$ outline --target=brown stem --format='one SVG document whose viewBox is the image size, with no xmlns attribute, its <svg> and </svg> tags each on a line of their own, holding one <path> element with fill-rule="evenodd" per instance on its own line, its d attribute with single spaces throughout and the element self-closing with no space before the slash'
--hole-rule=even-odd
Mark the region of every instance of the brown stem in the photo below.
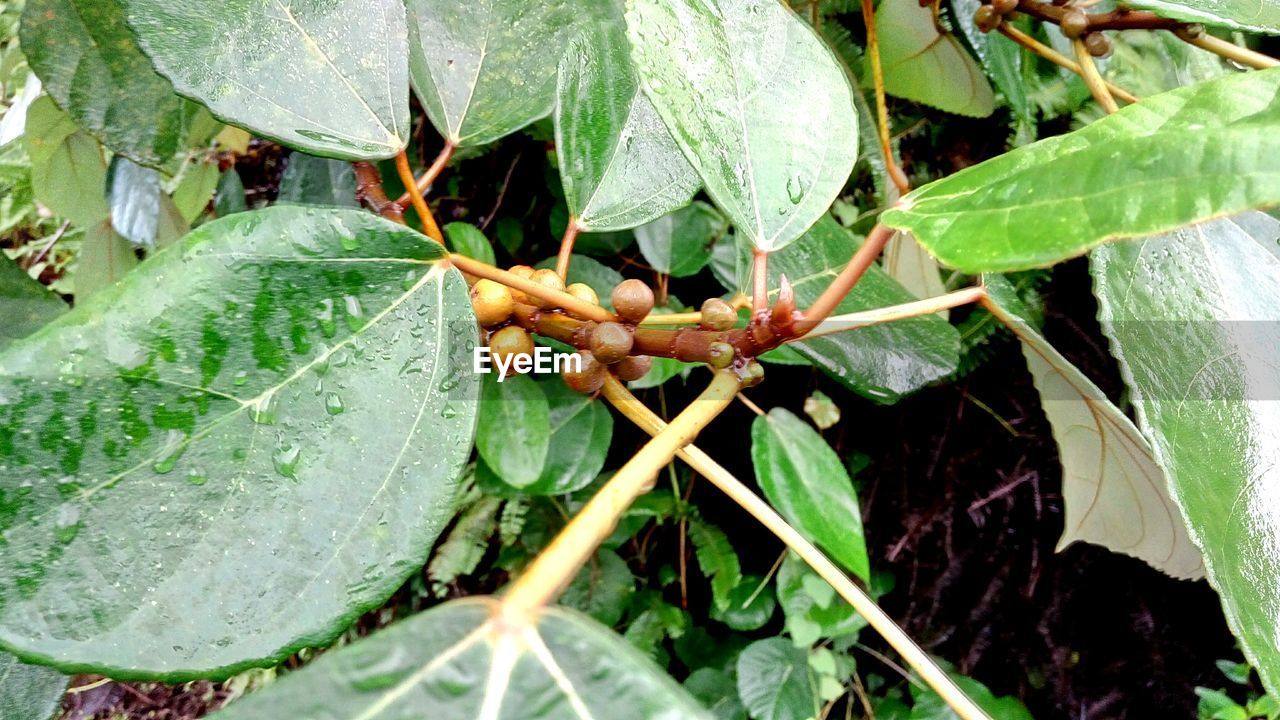
<svg viewBox="0 0 1280 720">
<path fill-rule="evenodd" d="M 887 174 L 902 194 L 909 192 L 910 184 L 904 172 L 898 167 L 894 158 L 890 137 L 890 130 L 886 96 L 875 16 L 873 0 L 861 0 L 862 12 L 867 35 L 867 53 L 870 58 L 877 114 L 877 123 L 880 143 Z"/>
<path fill-rule="evenodd" d="M 1001 23 L 998 29 L 1006 37 L 1042 57 L 1078 75 L 1082 74 L 1082 68 L 1073 60 L 1029 36 L 1007 23 Z M 1130 104 L 1137 103 L 1139 98 L 1126 90 L 1104 80 L 1105 85 L 1112 95 Z"/>
<path fill-rule="evenodd" d="M 886 226 L 877 224 L 845 267 L 808 309 L 804 311 L 801 319 L 796 325 L 796 331 L 802 334 L 815 327 L 829 316 L 852 289 L 879 256 L 888 240 L 893 236 L 894 230 Z"/>
<path fill-rule="evenodd" d="M 1120 108 L 1109 91 L 1095 64 L 1093 57 L 1082 40 L 1077 38 L 1072 41 L 1073 49 L 1080 68 L 1080 76 L 1095 99 L 1108 115 L 1117 112 Z"/>
<path fill-rule="evenodd" d="M 443 246 L 444 242 L 443 235 L 423 197 L 414 182 L 414 178 L 406 153 L 402 150 L 395 158 L 396 167 L 402 181 L 409 190 L 412 203 L 423 225 L 424 234 Z"/>
<path fill-rule="evenodd" d="M 366 162 L 354 162 L 353 166 L 356 182 L 356 199 L 386 219 L 391 220 L 400 224 L 404 224 L 403 212 L 399 205 L 389 200 L 383 188 L 379 171 L 373 164 Z"/>
<path fill-rule="evenodd" d="M 464 272 L 480 278 L 486 278 L 547 301 L 564 310 L 583 319 L 604 322 L 616 320 L 615 316 L 603 307 L 582 300 L 566 292 L 548 287 L 490 265 L 456 253 L 451 253 L 449 257 L 454 266 Z"/>
<path fill-rule="evenodd" d="M 415 186 L 419 194 L 425 194 L 431 185 L 446 166 L 457 147 L 452 142 L 446 141 L 443 149 L 424 174 L 413 183 L 406 183 L 406 192 L 396 201 L 402 210 L 408 207 L 412 202 L 412 195 L 408 188 Z"/>
<path fill-rule="evenodd" d="M 562 280 L 566 280 L 572 253 L 576 239 L 581 230 L 575 218 L 571 217 L 562 238 L 557 258 L 556 271 Z"/>
<path fill-rule="evenodd" d="M 1089 15 L 1088 31 L 1110 30 L 1159 29 L 1171 30 L 1186 26 L 1187 23 L 1159 16 L 1152 12 L 1122 9 L 1109 12 Z M 1022 0 L 1017 9 L 1041 20 L 1059 24 L 1068 9 L 1036 0 Z"/>
</svg>

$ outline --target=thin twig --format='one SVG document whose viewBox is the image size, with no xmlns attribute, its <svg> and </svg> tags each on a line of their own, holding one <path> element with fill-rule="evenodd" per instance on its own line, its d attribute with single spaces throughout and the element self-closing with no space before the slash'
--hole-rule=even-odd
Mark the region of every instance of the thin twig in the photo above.
<svg viewBox="0 0 1280 720">
<path fill-rule="evenodd" d="M 403 211 L 412 203 L 412 194 L 408 189 L 415 186 L 419 194 L 425 195 L 430 187 L 446 166 L 456 149 L 455 145 L 450 142 L 446 142 L 445 146 L 429 168 L 412 185 L 406 184 L 406 192 L 396 201 Z"/>
<path fill-rule="evenodd" d="M 67 219 L 58 229 L 33 259 L 28 263 L 28 267 L 33 267 L 38 263 L 47 255 L 58 240 L 62 238 L 70 226 L 71 221 Z"/>
<path fill-rule="evenodd" d="M 581 230 L 575 218 L 570 217 L 564 234 L 562 238 L 557 258 L 556 271 L 562 280 L 566 280 L 572 253 L 576 239 Z"/>
<path fill-rule="evenodd" d="M 966 304 L 976 302 L 986 294 L 982 287 L 970 287 L 935 297 L 871 310 L 828 317 L 817 326 L 801 337 L 791 342 L 807 340 L 836 333 L 909 318 L 929 315 Z"/>
<path fill-rule="evenodd" d="M 1183 32 L 1174 32 L 1178 37 L 1190 44 L 1213 53 L 1234 62 L 1257 69 L 1266 69 L 1280 66 L 1280 60 L 1271 57 L 1216 37 L 1204 32 L 1194 34 Z"/>
<path fill-rule="evenodd" d="M 862 13 L 867 35 L 867 53 L 870 58 L 877 114 L 877 123 L 880 141 L 886 172 L 903 195 L 910 190 L 910 184 L 904 172 L 897 166 L 892 150 L 887 103 L 873 0 L 861 0 Z"/>
<path fill-rule="evenodd" d="M 603 307 L 586 302 L 566 292 L 545 286 L 501 269 L 453 252 L 448 258 L 459 270 L 477 277 L 486 278 L 552 303 L 565 311 L 583 319 L 604 322 L 615 320 L 615 316 Z"/>
<path fill-rule="evenodd" d="M 843 270 L 828 286 L 814 303 L 804 311 L 802 320 L 796 324 L 797 333 L 802 334 L 815 327 L 828 317 L 853 288 L 861 277 L 881 253 L 885 245 L 895 232 L 889 227 L 877 224 Z"/>
<path fill-rule="evenodd" d="M 402 150 L 395 158 L 395 164 L 401 180 L 409 190 L 411 201 L 423 225 L 424 234 L 442 245 L 444 244 L 443 235 L 422 195 L 418 190 L 406 153 Z"/>
<path fill-rule="evenodd" d="M 1080 68 L 1080 76 L 1095 99 L 1108 115 L 1117 112 L 1119 107 L 1106 85 L 1098 70 L 1093 58 L 1083 41 L 1078 38 L 1072 41 L 1073 50 Z"/>
<path fill-rule="evenodd" d="M 399 224 L 404 224 L 403 211 L 399 205 L 388 198 L 382 185 L 380 174 L 376 166 L 370 163 L 361 161 L 353 163 L 353 167 L 356 180 L 356 199 L 383 217 Z"/>
<path fill-rule="evenodd" d="M 998 29 L 1004 36 L 1044 58 L 1077 75 L 1082 73 L 1081 67 L 1073 60 L 1029 36 L 1007 23 L 1001 23 Z M 1107 88 L 1113 96 L 1131 104 L 1139 102 L 1139 98 L 1131 93 L 1109 82 L 1104 80 Z"/>
</svg>

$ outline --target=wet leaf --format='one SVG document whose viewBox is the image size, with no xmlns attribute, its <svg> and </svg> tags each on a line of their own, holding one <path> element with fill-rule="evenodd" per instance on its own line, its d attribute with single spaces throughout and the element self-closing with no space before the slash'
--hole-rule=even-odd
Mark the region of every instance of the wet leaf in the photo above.
<svg viewBox="0 0 1280 720">
<path fill-rule="evenodd" d="M 1002 277 L 988 276 L 986 285 L 997 306 L 993 313 L 1019 338 L 1024 356 L 1040 396 L 1041 405 L 1053 431 L 1063 469 L 1063 497 L 1065 504 L 1065 525 L 1058 550 L 1080 539 L 1138 558 L 1172 576 L 1185 579 L 1203 577 L 1202 556 L 1189 537 L 1185 523 L 1170 494 L 1165 474 L 1153 456 L 1151 446 L 1129 419 L 1106 398 L 1102 391 L 1058 352 L 1024 319 L 1025 313 L 1014 290 Z"/>
<path fill-rule="evenodd" d="M 757 641 L 748 646 L 739 657 L 737 663 L 737 679 L 739 698 L 754 720 L 809 720 L 817 716 L 821 706 L 811 686 L 807 650 L 795 647 L 784 639 L 775 637 Z"/>
<path fill-rule="evenodd" d="M 671 136 L 648 97 L 641 90 L 632 63 L 621 14 L 587 25 L 560 62 L 555 115 L 556 141 L 561 179 L 570 212 L 582 229 L 598 231 L 624 229 L 641 225 L 687 204 L 701 181 Z"/>
<path fill-rule="evenodd" d="M 767 499 L 798 531 L 827 551 L 836 561 L 864 581 L 869 579 L 869 566 L 858 499 L 847 471 L 837 455 L 822 437 L 806 423 L 785 409 L 775 407 L 765 416 L 758 416 L 752 423 L 752 460 L 757 480 Z"/>
<path fill-rule="evenodd" d="M 1249 213 L 1130 243 L 1110 245 L 1093 252 L 1092 267 L 1103 327 L 1133 393 L 1138 420 L 1170 482 L 1171 491 L 1203 553 L 1207 577 L 1223 598 L 1225 615 L 1249 659 L 1273 694 L 1280 688 L 1280 653 L 1274 628 L 1280 620 L 1280 554 L 1276 551 L 1280 512 L 1275 493 L 1280 465 L 1280 438 L 1275 431 L 1280 375 L 1275 363 L 1280 342 L 1280 315 L 1275 300 L 1280 293 L 1279 221 L 1261 213 Z"/>
<path fill-rule="evenodd" d="M 23 664 L 16 657 L 0 651 L 0 720 L 47 720 L 54 716 L 68 684 L 68 677 L 50 668 Z"/>
<path fill-rule="evenodd" d="M 157 70 L 171 81 L 178 92 L 204 104 L 218 117 L 286 145 L 318 155 L 354 160 L 390 157 L 404 148 L 409 134 L 407 44 L 404 8 L 402 0 L 188 0 L 179 4 L 166 0 L 121 0 L 130 27 Z"/>
<path fill-rule="evenodd" d="M 278 202 L 282 204 L 295 204 L 325 206 L 358 207 L 356 199 L 356 182 L 353 167 L 349 162 L 313 156 L 302 152 L 294 152 L 288 157 L 279 187 Z"/>
<path fill-rule="evenodd" d="M 626 12 L 633 58 L 645 89 L 678 144 L 700 174 L 708 192 L 740 232 L 761 250 L 777 250 L 791 243 L 822 216 L 845 184 L 857 158 L 857 122 L 849 82 L 839 62 L 808 24 L 777 0 L 635 0 Z M 804 112 L 779 112 L 779 108 L 803 108 Z"/>
<path fill-rule="evenodd" d="M 478 380 L 467 370 L 477 333 L 461 274 L 437 264 L 442 251 L 412 231 L 358 211 L 273 208 L 210 222 L 43 330 L 0 353 L 0 490 L 7 499 L 0 514 L 0 642 L 26 659 L 39 659 L 67 671 L 172 680 L 227 676 L 250 665 L 277 663 L 301 647 L 324 645 L 423 566 L 431 542 L 452 513 L 455 482 L 471 450 Z"/>
<path fill-rule="evenodd" d="M 104 196 L 106 165 L 97 141 L 83 131 L 47 97 L 40 97 L 29 107 L 24 138 L 31 165 L 31 180 L 37 200 L 56 213 L 86 228 L 108 216 L 109 210 Z"/>
<path fill-rule="evenodd" d="M 213 720 L 235 720 L 271 717 L 326 717 L 392 720 L 429 714 L 434 718 L 505 718 L 527 720 L 606 718 L 613 720 L 692 719 L 709 720 L 710 716 L 680 687 L 650 661 L 598 623 L 574 611 L 558 607 L 545 609 L 526 624 L 498 615 L 499 603 L 489 599 L 468 599 L 447 603 L 415 616 L 346 647 L 327 653 L 306 667 L 213 715 Z"/>
<path fill-rule="evenodd" d="M 1152 10 L 1164 17 L 1169 17 L 1189 22 L 1269 34 L 1280 34 L 1280 7 L 1270 2 L 1259 2 L 1255 0 L 1133 0 L 1131 7 Z"/>
<path fill-rule="evenodd" d="M 25 4 L 20 36 L 23 51 L 49 94 L 80 125 L 102 141 L 108 148 L 142 165 L 155 168 L 175 165 L 175 156 L 184 146 L 189 125 L 199 107 L 177 95 L 169 81 L 157 74 L 148 59 L 134 41 L 119 0 L 31 0 Z"/>
<path fill-rule="evenodd" d="M 723 216 L 712 207 L 698 201 L 634 229 L 636 240 L 646 261 L 657 271 L 676 277 L 686 277 L 696 274 L 710 261 L 712 248 L 716 241 L 727 232 L 728 226 Z"/>
<path fill-rule="evenodd" d="M 919 188 L 906 196 L 902 206 L 886 210 L 881 219 L 888 226 L 913 232 L 922 245 L 945 264 L 969 273 L 1004 271 L 1044 266 L 1075 256 L 1103 242 L 1166 232 L 1190 223 L 1280 202 L 1280 134 L 1273 131 L 1280 118 L 1280 68 L 1232 75 L 1153 96 L 1072 133 L 1025 146 Z"/>
<path fill-rule="evenodd" d="M 551 436 L 548 401 L 539 384 L 526 375 L 510 375 L 500 382 L 497 368 L 493 372 L 484 376 L 483 393 L 477 430 L 476 444 L 481 458 L 503 481 L 516 488 L 525 488 L 538 480 L 547 457 Z"/>
<path fill-rule="evenodd" d="M 477 146 L 492 142 L 550 114 L 555 101 L 557 65 L 582 10 L 569 0 L 545 0 L 537 2 L 426 0 L 407 0 L 411 75 L 413 87 L 435 128 L 448 140 L 459 146 Z"/>
<path fill-rule="evenodd" d="M 0 325 L 0 350 L 16 339 L 31 334 L 67 310 L 67 304 L 58 296 L 33 279 L 21 268 L 6 258 L 0 258 L 0 316 L 5 319 Z"/>
<path fill-rule="evenodd" d="M 953 35 L 940 33 L 935 23 L 932 7 L 922 7 L 918 2 L 881 2 L 876 12 L 876 25 L 881 38 L 881 60 L 886 91 L 893 95 L 929 105 L 953 113 L 975 117 L 987 117 L 995 110 L 995 97 L 990 85 L 977 63 Z"/>
</svg>

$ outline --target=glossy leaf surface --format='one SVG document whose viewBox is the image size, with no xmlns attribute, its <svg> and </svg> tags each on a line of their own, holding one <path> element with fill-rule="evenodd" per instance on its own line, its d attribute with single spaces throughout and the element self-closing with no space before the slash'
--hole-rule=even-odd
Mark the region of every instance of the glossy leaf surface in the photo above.
<svg viewBox="0 0 1280 720">
<path fill-rule="evenodd" d="M 709 262 L 713 245 L 728 229 L 724 217 L 711 206 L 698 201 L 634 229 L 636 240 L 647 262 L 657 271 L 676 277 L 686 277 L 696 274 Z"/>
<path fill-rule="evenodd" d="M 68 684 L 68 677 L 50 668 L 24 664 L 8 653 L 0 652 L 0 720 L 46 720 L 53 717 Z"/>
<path fill-rule="evenodd" d="M 817 432 L 804 421 L 783 408 L 774 408 L 765 416 L 758 416 L 752 423 L 752 458 L 757 480 L 767 499 L 799 531 L 829 553 L 833 559 L 864 581 L 869 580 L 869 565 L 858 499 L 849 476 L 837 454 Z"/>
<path fill-rule="evenodd" d="M 595 717 L 616 720 L 711 720 L 687 692 L 633 648 L 598 623 L 578 613 L 560 607 L 543 610 L 531 624 L 495 621 L 498 604 L 486 598 L 454 601 L 419 614 L 348 646 L 328 653 L 301 670 L 211 716 L 215 720 L 255 720 L 266 717 L 318 717 L 352 720 L 397 720 L 428 715 L 435 720 L 588 720 Z"/>
<path fill-rule="evenodd" d="M 28 109 L 24 139 L 31 164 L 31 179 L 37 200 L 59 215 L 69 218 L 78 225 L 87 227 L 107 217 L 109 211 L 104 195 L 106 165 L 97 141 L 81 129 L 46 96 L 36 100 Z"/>
<path fill-rule="evenodd" d="M 806 720 L 816 717 L 819 712 L 818 700 L 811 686 L 807 650 L 795 647 L 785 639 L 775 637 L 754 642 L 743 651 L 737 662 L 737 680 L 739 697 L 752 718 L 759 720 Z"/>
<path fill-rule="evenodd" d="M 23 50 L 46 90 L 76 122 L 100 139 L 106 146 L 140 164 L 156 168 L 171 164 L 176 153 L 184 146 L 188 123 L 199 107 L 179 97 L 168 80 L 158 75 L 135 41 L 126 23 L 120 0 L 32 0 L 25 5 L 20 36 Z"/>
<path fill-rule="evenodd" d="M 1280 687 L 1280 653 L 1274 628 L 1280 623 L 1280 504 L 1276 499 L 1280 464 L 1280 438 L 1275 431 L 1280 400 L 1280 374 L 1275 366 L 1280 346 L 1280 312 L 1275 301 L 1280 295 L 1279 221 L 1260 213 L 1249 213 L 1130 243 L 1112 245 L 1094 251 L 1092 265 L 1103 326 L 1132 391 L 1140 425 L 1151 441 L 1156 458 L 1168 474 L 1173 494 L 1204 557 L 1208 578 L 1222 596 L 1226 617 L 1249 658 L 1273 693 Z"/>
<path fill-rule="evenodd" d="M 1153 456 L 1151 446 L 1132 422 L 1108 400 L 1101 390 L 1046 341 L 1027 321 L 1013 288 L 1002 277 L 989 276 L 986 287 L 997 305 L 995 314 L 1017 336 L 1057 443 L 1063 470 L 1063 497 L 1065 504 L 1065 527 L 1057 549 L 1081 539 L 1140 559 L 1178 579 L 1203 577 L 1201 554 L 1191 540 L 1181 514 L 1171 497 L 1165 474 Z"/>
<path fill-rule="evenodd" d="M 410 37 L 411 82 L 432 123 L 445 139 L 459 146 L 481 146 L 511 133 L 550 113 L 554 104 L 558 62 L 576 26 L 582 9 L 569 0 L 548 0 L 536 2 L 429 0 L 407 0 Z"/>
<path fill-rule="evenodd" d="M 876 12 L 876 24 L 881 37 L 881 60 L 886 91 L 896 96 L 922 103 L 956 114 L 985 118 L 995 110 L 995 97 L 989 82 L 976 62 L 953 35 L 940 33 L 935 22 L 932 8 L 917 2 L 881 2 Z"/>
<path fill-rule="evenodd" d="M 1280 7 L 1271 2 L 1252 0 L 1133 0 L 1132 7 L 1151 10 L 1162 16 L 1213 26 L 1227 27 L 1261 33 L 1280 34 Z"/>
<path fill-rule="evenodd" d="M 588 24 L 560 62 L 555 113 L 556 144 L 561 179 L 569 209 L 577 224 L 585 230 L 612 230 L 630 228 L 658 218 L 686 204 L 700 185 L 700 178 L 676 144 L 647 96 L 642 92 L 630 58 L 630 48 L 620 15 L 615 21 Z"/>
<path fill-rule="evenodd" d="M 511 375 L 499 382 L 499 371 L 495 368 L 493 372 L 484 376 L 482 400 L 477 430 L 476 443 L 480 456 L 505 482 L 517 488 L 522 488 L 532 484 L 539 479 L 550 446 L 549 404 L 539 384 L 526 375 Z"/>
<path fill-rule="evenodd" d="M 1274 128 L 1280 121 L 1280 68 L 1234 75 L 1153 96 L 1072 133 L 1027 145 L 915 190 L 904 198 L 904 206 L 887 210 L 881 220 L 889 226 L 910 231 L 942 263 L 971 273 L 1042 267 L 1080 254 L 1102 242 L 1165 232 L 1189 223 L 1280 202 L 1280 135 Z"/>
<path fill-rule="evenodd" d="M 0 531 L 0 645 L 67 670 L 170 679 L 225 676 L 251 664 L 278 662 L 300 647 L 325 644 L 365 610 L 377 606 L 412 572 L 420 569 L 433 539 L 451 514 L 455 480 L 470 452 L 478 383 L 468 366 L 477 331 L 461 275 L 438 264 L 442 251 L 414 232 L 362 212 L 278 207 L 209 223 L 94 298 L 0 354 Z"/>
<path fill-rule="evenodd" d="M 315 154 L 352 160 L 390 157 L 404 148 L 409 133 L 406 11 L 401 0 L 197 0 L 121 0 L 130 26 L 158 71 L 172 82 L 177 91 L 204 104 L 218 117 L 290 146 Z"/>
<path fill-rule="evenodd" d="M 777 0 L 634 0 L 626 13 L 634 60 L 643 85 L 673 137 L 701 175 L 707 191 L 741 233 L 761 250 L 777 250 L 791 243 L 824 214 L 846 182 L 856 160 L 858 145 L 857 122 L 849 82 L 839 62 L 808 24 Z M 786 108 L 803 108 L 803 112 L 786 112 Z"/>
<path fill-rule="evenodd" d="M 557 495 L 574 492 L 586 486 L 598 476 L 604 465 L 613 435 L 613 417 L 604 403 L 571 390 L 558 378 L 541 384 L 548 401 L 548 427 L 550 434 L 547 454 L 538 479 L 521 490 L 526 494 Z"/>
</svg>

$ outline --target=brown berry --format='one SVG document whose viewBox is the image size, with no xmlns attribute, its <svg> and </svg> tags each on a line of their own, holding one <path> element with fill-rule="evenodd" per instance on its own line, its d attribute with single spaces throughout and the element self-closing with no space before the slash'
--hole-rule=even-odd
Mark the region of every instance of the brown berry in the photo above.
<svg viewBox="0 0 1280 720">
<path fill-rule="evenodd" d="M 996 11 L 1002 15 L 1007 15 L 1015 10 L 1018 5 L 1018 0 L 992 0 L 991 5 Z"/>
<path fill-rule="evenodd" d="M 497 330 L 490 336 L 488 344 L 496 366 L 499 358 L 501 366 L 511 366 L 513 356 L 521 355 L 532 355 L 535 349 L 533 339 L 522 327 L 511 325 Z"/>
<path fill-rule="evenodd" d="M 582 358 L 580 370 L 576 371 L 566 371 L 563 375 L 565 383 L 572 389 L 580 393 L 590 395 L 594 394 L 600 390 L 604 383 L 606 370 L 604 366 L 600 363 L 588 352 L 581 351 L 577 354 Z"/>
<path fill-rule="evenodd" d="M 598 295 L 590 286 L 583 283 L 572 283 L 565 288 L 566 292 L 578 299 L 593 305 L 599 305 Z"/>
<path fill-rule="evenodd" d="M 1102 32 L 1093 32 L 1083 37 L 1083 42 L 1087 50 L 1093 57 L 1102 58 L 1110 54 L 1112 47 L 1110 40 Z"/>
<path fill-rule="evenodd" d="M 1072 8 L 1068 10 L 1064 13 L 1060 22 L 1061 31 L 1067 37 L 1073 39 L 1081 37 L 1088 30 L 1089 24 L 1089 18 L 1082 10 Z"/>
<path fill-rule="evenodd" d="M 742 376 L 742 383 L 744 387 L 751 387 L 757 385 L 764 380 L 765 372 L 763 367 L 757 360 L 750 360 L 743 369 Z"/>
<path fill-rule="evenodd" d="M 976 27 L 982 32 L 987 33 L 997 28 L 1001 21 L 1001 15 L 992 7 L 988 5 L 983 5 L 976 10 L 974 16 L 974 22 Z"/>
<path fill-rule="evenodd" d="M 479 279 L 470 290 L 470 297 L 477 320 L 483 327 L 490 327 L 506 321 L 514 310 L 514 301 L 510 291 L 506 286 L 488 279 Z"/>
<path fill-rule="evenodd" d="M 643 377 L 648 373 L 652 366 L 652 357 L 643 356 L 631 356 L 624 359 L 612 367 L 619 379 L 627 382 L 637 380 Z"/>
<path fill-rule="evenodd" d="M 619 362 L 629 355 L 633 342 L 632 332 L 621 324 L 614 322 L 602 322 L 592 332 L 589 344 L 591 352 L 599 362 L 610 365 Z"/>
<path fill-rule="evenodd" d="M 611 297 L 615 312 L 625 321 L 633 323 L 638 323 L 650 314 L 654 306 L 655 300 L 652 290 L 642 282 L 631 278 L 621 283 L 614 288 Z"/>
<path fill-rule="evenodd" d="M 736 353 L 733 345 L 726 342 L 717 342 L 711 344 L 709 348 L 709 364 L 713 367 L 719 369 L 727 368 L 733 361 Z"/>
<path fill-rule="evenodd" d="M 737 324 L 738 314 L 730 304 L 718 298 L 710 298 L 704 302 L 701 308 L 701 326 L 706 329 L 718 331 L 724 331 L 732 328 Z"/>
<path fill-rule="evenodd" d="M 536 269 L 530 278 L 530 280 L 544 287 L 555 290 L 564 291 L 565 287 L 563 280 L 554 269 Z M 536 297 L 531 297 L 531 301 L 540 308 L 549 308 L 556 307 L 557 303 Z"/>
<path fill-rule="evenodd" d="M 507 271 L 525 280 L 531 279 L 534 272 L 532 267 L 525 265 L 514 265 Z M 527 304 L 531 302 L 529 297 L 523 292 L 513 288 L 511 291 L 514 301 Z"/>
</svg>

